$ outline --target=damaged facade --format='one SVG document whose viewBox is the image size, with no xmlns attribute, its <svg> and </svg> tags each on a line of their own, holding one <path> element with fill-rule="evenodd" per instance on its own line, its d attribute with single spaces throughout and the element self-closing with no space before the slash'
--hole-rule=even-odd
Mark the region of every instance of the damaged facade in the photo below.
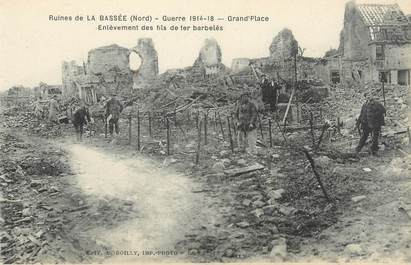
<svg viewBox="0 0 411 265">
<path fill-rule="evenodd" d="M 130 49 L 119 46 L 115 44 L 96 48 L 89 51 L 87 62 L 80 66 L 74 61 L 62 63 L 62 71 L 63 97 L 71 97 L 76 96 L 83 100 L 88 104 L 92 104 L 98 101 L 101 96 L 113 93 L 124 95 L 130 95 L 133 89 L 138 88 L 151 81 L 158 75 L 158 56 L 151 39 L 139 39 L 136 47 Z M 140 68 L 135 71 L 130 69 L 130 54 L 134 52 L 140 56 L 142 62 Z"/>
<path fill-rule="evenodd" d="M 225 69 L 225 65 L 221 62 L 222 60 L 222 54 L 221 49 L 218 43 L 214 38 L 210 38 L 205 40 L 203 45 L 200 50 L 199 54 L 193 65 L 192 70 L 193 74 L 200 79 L 208 77 L 212 77 L 224 73 Z"/>
<path fill-rule="evenodd" d="M 372 4 L 357 4 L 354 2 L 348 2 L 345 7 L 344 22 L 344 27 L 340 35 L 340 43 L 337 55 L 324 58 L 322 65 L 317 66 L 318 72 L 322 74 L 321 78 L 328 83 L 342 83 L 346 85 L 350 85 L 354 83 L 362 83 L 372 81 L 378 82 L 382 80 L 387 83 L 403 85 L 410 85 L 411 55 L 411 22 L 408 17 L 404 15 L 400 8 L 397 4 L 388 5 Z"/>
<path fill-rule="evenodd" d="M 286 81 L 291 84 L 295 78 L 295 74 L 297 74 L 297 80 L 315 80 L 319 78 L 317 73 L 314 67 L 318 60 L 309 57 L 297 56 L 297 63 L 294 62 L 294 55 L 298 53 L 298 43 L 294 37 L 291 30 L 285 28 L 276 35 L 269 47 L 269 57 L 255 58 L 251 59 L 247 58 L 236 58 L 232 60 L 232 74 L 234 79 L 241 78 L 241 75 L 250 74 L 253 68 L 257 73 L 261 74 L 265 73 L 276 79 L 281 79 Z"/>
</svg>

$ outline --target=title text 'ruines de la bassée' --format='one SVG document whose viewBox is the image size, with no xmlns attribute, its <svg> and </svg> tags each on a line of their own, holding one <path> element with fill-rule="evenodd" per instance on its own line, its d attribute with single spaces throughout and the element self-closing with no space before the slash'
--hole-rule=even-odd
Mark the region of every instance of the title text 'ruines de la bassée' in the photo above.
<svg viewBox="0 0 411 265">
<path fill-rule="evenodd" d="M 160 17 L 156 17 L 154 18 L 150 15 L 145 16 L 133 15 L 127 15 L 120 14 L 116 15 L 84 15 L 86 16 L 78 15 L 74 16 L 56 15 L 49 15 L 49 21 L 70 21 L 74 20 L 79 21 L 87 20 L 85 21 L 99 21 L 122 22 L 133 22 L 138 21 L 151 22 L 154 20 L 159 20 L 165 22 L 184 22 L 188 21 L 192 22 L 199 21 L 206 21 L 211 22 L 216 20 L 220 20 L 231 22 L 265 22 L 269 21 L 269 16 L 258 16 L 254 15 L 248 16 L 225 16 L 220 17 L 207 15 L 201 15 L 179 16 L 170 16 L 164 15 Z"/>
</svg>

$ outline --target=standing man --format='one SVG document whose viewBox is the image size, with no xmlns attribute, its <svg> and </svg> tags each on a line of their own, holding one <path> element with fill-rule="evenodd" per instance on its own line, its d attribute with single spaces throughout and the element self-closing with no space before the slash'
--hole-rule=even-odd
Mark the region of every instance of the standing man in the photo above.
<svg viewBox="0 0 411 265">
<path fill-rule="evenodd" d="M 277 93 L 277 88 L 273 80 L 267 76 L 268 75 L 262 74 L 262 79 L 260 83 L 261 91 L 263 102 L 268 103 L 270 106 L 270 111 L 275 111 L 276 107 Z"/>
<path fill-rule="evenodd" d="M 257 109 L 256 105 L 252 102 L 250 98 L 249 93 L 243 93 L 240 98 L 237 104 L 235 112 L 235 116 L 237 120 L 237 134 L 238 145 L 241 152 L 246 151 L 250 153 L 255 154 L 256 148 L 257 132 L 256 128 L 257 120 Z"/>
<path fill-rule="evenodd" d="M 78 141 L 81 141 L 82 140 L 83 130 L 83 126 L 87 124 L 92 121 L 90 117 L 89 110 L 85 105 L 86 104 L 82 103 L 79 109 L 77 109 L 74 113 L 72 118 L 72 122 L 74 126 L 76 133 L 76 137 Z"/>
<path fill-rule="evenodd" d="M 43 106 L 41 104 L 41 99 L 43 98 L 39 97 L 36 101 L 35 103 L 34 110 L 34 114 L 37 120 L 37 124 L 38 126 L 43 118 Z"/>
<path fill-rule="evenodd" d="M 118 135 L 120 131 L 118 121 L 120 117 L 120 113 L 122 112 L 123 108 L 123 106 L 119 100 L 117 99 L 115 94 L 111 94 L 111 98 L 107 101 L 106 106 L 106 115 L 107 123 L 109 124 L 109 128 L 110 136 L 113 137 L 114 128 L 116 133 Z"/>
<path fill-rule="evenodd" d="M 57 97 L 55 94 L 50 101 L 49 104 L 49 113 L 48 117 L 50 122 L 53 123 L 58 123 L 58 121 L 57 114 L 60 108 L 59 109 L 59 105 L 57 101 Z"/>
<path fill-rule="evenodd" d="M 379 148 L 378 145 L 378 140 L 381 130 L 381 126 L 385 125 L 384 116 L 386 111 L 383 105 L 374 98 L 371 98 L 365 102 L 362 107 L 360 115 L 357 121 L 357 126 L 361 125 L 362 132 L 360 140 L 358 145 L 356 148 L 356 152 L 359 153 L 365 144 L 370 133 L 372 138 L 370 150 L 372 155 L 376 155 Z"/>
</svg>

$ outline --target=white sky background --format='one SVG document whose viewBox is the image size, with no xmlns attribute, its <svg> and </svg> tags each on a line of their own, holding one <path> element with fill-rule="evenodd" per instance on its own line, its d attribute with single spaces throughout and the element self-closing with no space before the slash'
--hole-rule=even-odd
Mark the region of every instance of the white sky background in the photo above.
<svg viewBox="0 0 411 265">
<path fill-rule="evenodd" d="M 210 0 L 203 1 L 183 0 L 136 0 L 110 1 L 106 0 L 94 1 L 83 0 L 79 1 L 13 0 L 0 0 L 0 90 L 5 90 L 13 85 L 36 86 L 41 81 L 51 84 L 61 84 L 61 61 L 66 60 L 75 60 L 79 63 L 87 60 L 87 54 L 90 49 L 115 43 L 124 47 L 131 48 L 137 44 L 137 39 L 143 37 L 152 37 L 158 54 L 160 73 L 172 68 L 180 68 L 192 65 L 197 56 L 205 38 L 213 37 L 217 39 L 222 50 L 223 63 L 230 67 L 232 58 L 243 57 L 252 58 L 268 56 L 271 42 L 275 35 L 286 26 L 292 30 L 301 47 L 306 48 L 305 56 L 321 57 L 330 47 L 337 48 L 339 43 L 339 35 L 343 25 L 344 8 L 346 0 Z M 121 14 L 129 15 L 176 16 L 202 15 L 225 16 L 258 15 L 270 17 L 270 21 L 258 23 L 230 22 L 215 22 L 224 26 L 223 32 L 191 31 L 187 32 L 157 31 L 146 32 L 138 31 L 96 31 L 97 24 L 116 24 L 112 22 L 99 22 L 87 23 L 58 21 L 54 22 L 48 20 L 49 15 L 108 15 Z M 411 13 L 411 0 L 357 0 L 357 3 L 398 3 L 406 15 Z M 207 25 L 213 25 L 213 23 L 203 23 Z M 185 22 L 187 26 L 193 23 Z M 169 26 L 174 23 L 167 22 Z"/>
</svg>

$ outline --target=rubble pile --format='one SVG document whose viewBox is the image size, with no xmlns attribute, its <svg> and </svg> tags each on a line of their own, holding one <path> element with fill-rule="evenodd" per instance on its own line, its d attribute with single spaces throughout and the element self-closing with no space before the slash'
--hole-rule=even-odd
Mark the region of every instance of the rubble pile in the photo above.
<svg viewBox="0 0 411 265">
<path fill-rule="evenodd" d="M 341 89 L 337 88 L 333 91 L 331 91 L 324 114 L 328 120 L 335 120 L 337 114 L 341 115 L 340 119 L 344 127 L 343 134 L 348 135 L 355 135 L 357 130 L 355 126 L 356 119 L 360 112 L 362 106 L 366 99 L 365 95 L 371 95 L 383 103 L 383 92 L 381 83 L 366 83 L 365 85 L 360 87 L 346 88 Z M 385 103 L 386 109 L 385 126 L 383 127 L 382 136 L 386 136 L 388 141 L 395 145 L 403 145 L 409 142 L 407 133 L 406 133 L 409 122 L 407 112 L 408 114 L 407 97 L 409 88 L 406 86 L 402 86 L 389 84 L 385 84 L 384 90 L 385 92 Z"/>
<path fill-rule="evenodd" d="M 87 231 L 99 227 L 110 227 L 114 224 L 127 220 L 133 213 L 132 204 L 117 199 L 97 200 L 85 196 L 82 191 L 71 183 L 73 173 L 68 165 L 68 161 L 65 152 L 42 142 L 31 143 L 6 133 L 0 133 L 0 204 L 2 215 L 0 219 L 0 223 L 3 228 L 0 234 L 0 240 L 2 261 L 6 264 L 15 263 L 51 263 L 68 262 L 72 263 L 91 262 L 97 257 L 86 253 L 91 250 L 97 248 L 96 242 L 87 235 Z M 108 249 L 106 246 L 98 245 L 100 249 Z"/>
</svg>

